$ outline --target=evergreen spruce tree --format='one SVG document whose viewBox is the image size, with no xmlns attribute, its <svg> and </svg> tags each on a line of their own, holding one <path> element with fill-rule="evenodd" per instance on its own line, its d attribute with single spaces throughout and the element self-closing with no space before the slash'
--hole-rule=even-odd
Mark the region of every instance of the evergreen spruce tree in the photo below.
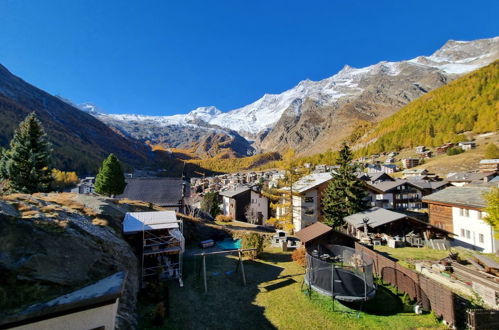
<svg viewBox="0 0 499 330">
<path fill-rule="evenodd" d="M 123 193 L 125 188 L 126 184 L 123 172 L 120 163 L 118 159 L 114 154 L 110 154 L 103 162 L 99 172 L 96 177 L 95 187 L 95 191 L 99 194 L 110 196 L 110 197 L 116 195 Z"/>
<path fill-rule="evenodd" d="M 221 210 L 219 206 L 219 194 L 216 192 L 208 192 L 203 196 L 203 200 L 201 202 L 201 210 L 208 213 L 214 218 L 219 214 L 221 213 Z"/>
<path fill-rule="evenodd" d="M 10 149 L 3 152 L 2 161 L 0 161 L 0 175 L 7 180 L 12 191 L 26 193 L 45 192 L 49 190 L 52 179 L 51 172 L 49 167 L 51 148 L 41 123 L 37 118 L 35 113 L 31 113 L 26 118 L 19 126 L 15 133 L 13 138 L 10 143 Z"/>
<path fill-rule="evenodd" d="M 322 197 L 322 205 L 325 222 L 329 225 L 336 228 L 341 227 L 344 223 L 343 217 L 356 213 L 365 209 L 365 204 L 363 200 L 366 194 L 363 183 L 357 179 L 357 167 L 351 164 L 352 158 L 352 153 L 347 145 L 343 143 L 343 146 L 339 153 L 337 161 L 338 168 L 332 172 L 332 178 Z"/>
<path fill-rule="evenodd" d="M 7 172 L 6 169 L 6 164 L 7 150 L 1 147 L 0 148 L 0 181 L 7 180 L 8 178 Z"/>
</svg>

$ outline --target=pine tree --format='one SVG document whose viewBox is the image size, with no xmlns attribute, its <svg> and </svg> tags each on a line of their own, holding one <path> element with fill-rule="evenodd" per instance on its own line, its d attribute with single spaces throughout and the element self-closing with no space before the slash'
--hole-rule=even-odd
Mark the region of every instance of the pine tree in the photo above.
<svg viewBox="0 0 499 330">
<path fill-rule="evenodd" d="M 322 198 L 322 204 L 325 222 L 335 228 L 341 227 L 344 223 L 343 217 L 356 213 L 365 209 L 365 204 L 363 200 L 366 194 L 363 184 L 357 178 L 357 167 L 351 164 L 352 158 L 352 153 L 347 145 L 343 143 L 343 146 L 339 153 L 337 161 L 338 168 L 332 172 L 332 179 L 326 189 Z"/>
<path fill-rule="evenodd" d="M 126 184 L 124 176 L 121 165 L 118 159 L 114 154 L 110 154 L 103 162 L 99 172 L 96 177 L 95 187 L 95 191 L 99 194 L 111 196 L 117 195 L 123 193 L 125 188 Z"/>
<path fill-rule="evenodd" d="M 7 150 L 1 147 L 0 148 L 0 181 L 7 180 L 8 178 L 7 172 L 6 169 L 7 151 Z"/>
<path fill-rule="evenodd" d="M 219 214 L 221 213 L 218 200 L 220 195 L 216 192 L 207 192 L 203 197 L 203 199 L 201 203 L 201 210 L 208 213 L 214 218 Z"/>
<path fill-rule="evenodd" d="M 10 143 L 10 149 L 3 152 L 0 171 L 3 178 L 7 180 L 12 191 L 26 193 L 45 192 L 49 190 L 52 179 L 51 172 L 49 167 L 51 148 L 41 123 L 37 118 L 35 113 L 31 113 L 26 118 L 19 126 L 15 133 L 13 138 Z"/>
</svg>

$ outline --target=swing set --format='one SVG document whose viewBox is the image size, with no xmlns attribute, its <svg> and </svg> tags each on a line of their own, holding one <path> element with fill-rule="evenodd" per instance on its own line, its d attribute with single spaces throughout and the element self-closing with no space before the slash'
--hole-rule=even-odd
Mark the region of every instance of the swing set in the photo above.
<svg viewBox="0 0 499 330">
<path fill-rule="evenodd" d="M 256 248 L 249 248 L 245 249 L 241 249 L 229 250 L 209 252 L 203 252 L 193 255 L 201 257 L 201 265 L 200 272 L 202 271 L 203 275 L 204 289 L 204 293 L 208 292 L 207 278 L 206 265 L 206 257 L 211 255 L 226 254 L 231 254 L 236 253 L 238 254 L 238 258 L 235 271 L 237 273 L 241 268 L 241 273 L 244 287 L 246 284 L 246 278 L 244 269 L 243 258 L 243 253 L 249 251 L 256 251 Z M 199 277 L 199 272 L 198 275 Z"/>
</svg>

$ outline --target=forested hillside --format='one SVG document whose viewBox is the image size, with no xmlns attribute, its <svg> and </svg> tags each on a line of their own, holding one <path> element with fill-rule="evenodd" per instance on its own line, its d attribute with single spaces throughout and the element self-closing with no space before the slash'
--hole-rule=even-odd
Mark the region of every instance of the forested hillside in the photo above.
<svg viewBox="0 0 499 330">
<path fill-rule="evenodd" d="M 458 142 L 466 139 L 462 132 L 482 133 L 499 130 L 499 60 L 487 66 L 474 72 L 473 72 L 427 94 L 412 102 L 395 114 L 379 123 L 373 131 L 358 141 L 368 145 L 360 150 L 360 154 L 371 154 L 421 145 L 435 147 L 447 142 Z"/>
<path fill-rule="evenodd" d="M 236 172 L 245 170 L 262 168 L 266 164 L 272 167 L 273 162 L 281 159 L 280 155 L 276 152 L 270 152 L 268 153 L 260 154 L 253 156 L 241 158 L 214 158 L 199 160 L 188 160 L 187 163 L 198 166 L 203 169 L 214 172 L 227 173 Z"/>
</svg>

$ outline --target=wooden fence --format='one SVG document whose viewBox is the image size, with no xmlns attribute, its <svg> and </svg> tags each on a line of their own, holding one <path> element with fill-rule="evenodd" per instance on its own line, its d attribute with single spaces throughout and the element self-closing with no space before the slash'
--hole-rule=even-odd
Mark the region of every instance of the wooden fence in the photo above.
<svg viewBox="0 0 499 330">
<path fill-rule="evenodd" d="M 499 329 L 499 311 L 493 310 L 476 310 L 467 310 L 466 317 L 467 315 L 466 326 L 471 330 Z"/>
<path fill-rule="evenodd" d="M 466 312 L 469 302 L 464 298 L 457 295 L 444 285 L 402 266 L 394 260 L 375 251 L 361 244 L 356 242 L 355 249 L 371 257 L 374 263 L 374 271 L 376 275 L 402 292 L 407 293 L 410 297 L 418 302 L 426 311 L 433 310 L 435 314 L 441 317 L 450 325 L 460 328 L 466 327 L 467 323 L 470 324 L 466 319 Z"/>
</svg>

